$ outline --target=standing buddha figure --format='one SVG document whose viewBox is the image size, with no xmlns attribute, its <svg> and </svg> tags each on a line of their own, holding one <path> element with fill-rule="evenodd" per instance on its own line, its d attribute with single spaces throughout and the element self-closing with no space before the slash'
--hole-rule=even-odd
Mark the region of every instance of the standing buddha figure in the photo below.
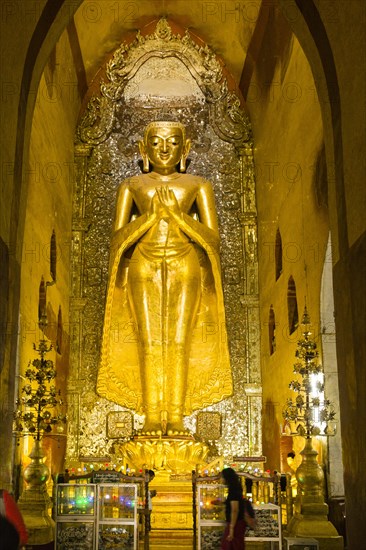
<svg viewBox="0 0 366 550">
<path fill-rule="evenodd" d="M 97 388 L 98 394 L 123 406 L 145 415 L 144 434 L 184 434 L 183 416 L 222 400 L 232 394 L 232 383 L 226 332 L 220 265 L 218 224 L 214 196 L 211 183 L 201 177 L 184 173 L 190 145 L 183 125 L 177 122 L 157 121 L 149 124 L 139 145 L 145 173 L 131 177 L 122 182 L 118 190 L 114 227 L 111 240 L 109 276 Z"/>
</svg>

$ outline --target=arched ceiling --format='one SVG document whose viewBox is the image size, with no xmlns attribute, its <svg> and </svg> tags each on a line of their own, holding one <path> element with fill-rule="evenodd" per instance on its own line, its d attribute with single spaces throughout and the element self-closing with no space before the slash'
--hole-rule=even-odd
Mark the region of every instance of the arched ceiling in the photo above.
<svg viewBox="0 0 366 550">
<path fill-rule="evenodd" d="M 262 0 L 249 0 L 218 2 L 212 2 L 204 0 L 116 0 L 97 2 L 93 0 L 84 0 L 74 16 L 76 34 L 73 38 L 78 41 L 87 84 L 89 86 L 93 78 L 108 57 L 121 43 L 134 37 L 137 30 L 142 30 L 147 24 L 164 16 L 178 25 L 182 29 L 188 28 L 192 34 L 198 37 L 211 46 L 217 55 L 222 58 L 229 72 L 239 84 L 249 46 L 259 18 Z"/>
</svg>

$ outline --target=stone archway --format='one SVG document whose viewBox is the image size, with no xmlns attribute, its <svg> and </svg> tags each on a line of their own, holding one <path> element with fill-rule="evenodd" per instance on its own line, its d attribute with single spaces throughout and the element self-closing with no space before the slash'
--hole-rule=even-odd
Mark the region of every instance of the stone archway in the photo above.
<svg viewBox="0 0 366 550">
<path fill-rule="evenodd" d="M 284 11 L 293 10 L 289 22 L 306 53 L 314 72 L 322 77 L 318 92 L 322 106 L 323 114 L 327 131 L 327 148 L 328 168 L 338 165 L 331 182 L 339 193 L 341 206 L 340 217 L 342 223 L 338 224 L 338 215 L 336 205 L 332 205 L 334 234 L 333 239 L 335 243 L 337 226 L 347 222 L 344 212 L 344 185 L 342 171 L 342 162 L 338 163 L 338 158 L 342 158 L 343 142 L 338 136 L 340 131 L 335 108 L 331 114 L 332 107 L 327 102 L 331 94 L 332 83 L 325 76 L 325 70 L 319 54 L 320 45 L 315 43 L 313 37 L 317 32 L 322 19 L 317 10 L 314 2 L 280 0 L 280 6 Z M 32 116 L 32 100 L 28 96 L 29 88 L 36 88 L 46 59 L 70 17 L 82 2 L 78 1 L 54 2 L 50 0 L 46 5 L 47 9 L 53 9 L 52 23 L 43 18 L 44 32 L 38 29 L 35 41 L 30 43 L 37 46 L 36 55 L 32 63 L 28 64 L 24 71 L 24 75 L 17 112 L 12 115 L 15 121 L 19 112 L 17 139 L 17 162 L 24 167 L 26 163 L 26 153 L 29 143 L 29 122 Z M 336 305 L 340 311 L 349 311 L 338 322 L 338 335 L 344 328 L 345 340 L 340 347 L 348 351 L 353 363 L 362 364 L 362 349 L 356 362 L 353 351 L 356 341 L 362 341 L 362 333 L 354 331 L 350 336 L 347 328 L 357 324 L 353 319 L 353 311 L 348 306 L 360 297 L 363 287 L 361 278 L 359 282 L 359 290 L 350 287 L 351 276 L 347 265 L 339 264 L 335 270 L 335 288 L 344 290 L 345 300 L 337 296 Z M 12 238 L 21 248 L 22 238 L 22 228 L 18 221 L 21 202 L 25 206 L 27 193 L 22 183 L 21 170 L 17 174 L 12 192 L 13 200 L 13 215 Z M 13 284 L 9 302 L 9 312 L 10 324 L 17 320 L 19 305 L 19 257 L 14 257 L 12 266 L 10 267 Z M 16 333 L 8 337 L 6 362 L 10 365 L 16 365 Z M 345 229 L 340 228 L 342 244 L 339 248 L 345 252 L 344 260 L 356 263 L 356 256 L 348 253 Z M 352 462 L 357 451 L 356 436 L 354 436 L 348 451 L 347 469 L 353 471 Z M 363 500 L 350 497 L 348 515 L 362 518 L 362 510 L 351 503 Z M 365 485 L 359 477 L 356 483 L 357 476 L 353 475 L 351 494 L 357 495 L 357 488 Z M 340 398 L 344 408 L 348 409 L 350 398 L 346 394 Z M 32 75 L 31 80 L 35 85 L 29 86 L 25 74 L 28 70 Z M 339 361 L 342 365 L 347 354 L 344 350 L 339 356 Z M 10 436 L 10 420 L 7 420 L 6 441 Z M 312 14 L 316 16 L 319 24 L 312 24 Z M 354 530 L 355 534 L 362 523 L 357 524 L 355 519 Z M 359 420 L 352 416 L 352 423 L 358 426 Z M 324 29 L 318 36 L 318 43 L 324 36 Z M 8 450 L 4 462 L 8 462 L 10 450 Z M 14 393 L 13 381 L 8 388 Z M 343 370 L 341 376 L 347 376 L 347 371 Z M 351 294 L 357 297 L 350 301 Z M 7 445 L 2 445 L 3 449 L 9 449 Z M 363 253 L 360 247 L 358 253 Z M 335 140 L 336 146 L 332 145 Z"/>
</svg>

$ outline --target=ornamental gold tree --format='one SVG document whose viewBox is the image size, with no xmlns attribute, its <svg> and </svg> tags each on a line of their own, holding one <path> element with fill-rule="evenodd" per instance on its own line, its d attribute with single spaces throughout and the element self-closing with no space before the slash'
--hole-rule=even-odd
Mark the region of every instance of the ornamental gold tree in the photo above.
<svg viewBox="0 0 366 550">
<path fill-rule="evenodd" d="M 303 330 L 302 335 L 297 344 L 297 350 L 295 354 L 297 360 L 294 366 L 294 373 L 301 378 L 290 382 L 289 387 L 298 395 L 294 398 L 288 398 L 283 414 L 286 424 L 285 431 L 287 435 L 297 435 L 305 438 L 305 445 L 301 453 L 302 461 L 296 472 L 296 477 L 298 488 L 296 500 L 295 511 L 287 526 L 288 535 L 294 537 L 316 536 L 339 538 L 336 529 L 328 520 L 328 506 L 325 502 L 323 490 L 324 478 L 323 468 L 317 461 L 317 452 L 312 445 L 313 438 L 320 435 L 326 436 L 335 435 L 334 417 L 335 413 L 329 400 L 325 398 L 323 366 L 318 362 L 319 354 L 316 343 L 311 337 L 310 326 L 310 319 L 305 305 L 302 321 Z"/>
<path fill-rule="evenodd" d="M 41 339 L 38 348 L 33 344 L 34 350 L 38 352 L 39 358 L 30 361 L 24 377 L 28 382 L 21 389 L 21 397 L 16 400 L 16 409 L 14 415 L 14 432 L 17 437 L 32 435 L 36 441 L 40 441 L 44 435 L 53 435 L 52 433 L 54 428 L 63 431 L 63 426 L 66 422 L 66 415 L 57 412 L 56 408 L 63 405 L 63 401 L 60 397 L 61 393 L 53 382 L 56 376 L 56 371 L 53 361 L 45 357 L 51 350 L 53 345 L 48 345 L 45 339 Z"/>
<path fill-rule="evenodd" d="M 302 321 L 303 328 L 302 338 L 298 340 L 295 356 L 297 360 L 292 368 L 294 373 L 302 378 L 293 380 L 289 383 L 289 388 L 298 395 L 294 398 L 288 398 L 283 412 L 283 416 L 287 423 L 288 435 L 299 435 L 306 438 L 319 435 L 334 435 L 334 424 L 335 412 L 330 401 L 324 397 L 324 377 L 323 366 L 318 362 L 319 356 L 316 343 L 311 337 L 310 326 L 310 318 L 305 305 Z"/>
</svg>

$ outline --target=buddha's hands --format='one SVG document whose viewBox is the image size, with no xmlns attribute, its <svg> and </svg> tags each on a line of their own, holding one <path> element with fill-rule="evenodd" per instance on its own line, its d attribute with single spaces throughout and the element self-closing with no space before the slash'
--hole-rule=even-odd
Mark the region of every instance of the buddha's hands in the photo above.
<svg viewBox="0 0 366 550">
<path fill-rule="evenodd" d="M 165 216 L 164 214 L 163 219 L 168 219 L 169 217 L 173 217 L 173 219 L 178 216 L 181 217 L 181 211 L 176 197 L 174 191 L 167 186 L 163 186 L 165 187 L 156 188 L 156 194 L 159 200 L 161 206 L 163 207 Z"/>
<path fill-rule="evenodd" d="M 160 201 L 157 193 L 156 191 L 152 198 L 150 209 L 150 215 L 156 215 L 159 219 L 164 217 L 164 210 L 163 206 Z"/>
</svg>

